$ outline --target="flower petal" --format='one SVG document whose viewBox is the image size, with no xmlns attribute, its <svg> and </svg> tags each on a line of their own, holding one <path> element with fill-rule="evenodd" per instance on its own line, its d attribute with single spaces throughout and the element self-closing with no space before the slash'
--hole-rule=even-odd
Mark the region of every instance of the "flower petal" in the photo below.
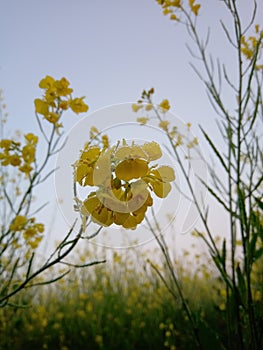
<svg viewBox="0 0 263 350">
<path fill-rule="evenodd" d="M 133 179 L 139 178 L 146 175 L 149 169 L 148 168 L 148 164 L 145 160 L 139 159 L 127 159 L 129 160 L 125 160 L 118 164 L 115 170 L 116 176 L 120 179 L 125 181 L 129 181 Z"/>
<path fill-rule="evenodd" d="M 151 182 L 153 189 L 154 193 L 160 198 L 164 198 L 167 197 L 167 196 L 171 190 L 171 186 L 169 182 L 165 183 L 156 181 L 152 182 Z"/>
<path fill-rule="evenodd" d="M 153 141 L 154 142 L 147 143 L 142 146 L 142 148 L 146 153 L 148 157 L 148 160 L 151 161 L 158 159 L 162 156 L 162 152 L 159 144 Z"/>
<path fill-rule="evenodd" d="M 166 182 L 170 182 L 175 180 L 175 174 L 173 168 L 172 168 L 168 166 L 162 166 L 157 169 L 156 169 L 160 175 L 162 181 Z"/>
</svg>

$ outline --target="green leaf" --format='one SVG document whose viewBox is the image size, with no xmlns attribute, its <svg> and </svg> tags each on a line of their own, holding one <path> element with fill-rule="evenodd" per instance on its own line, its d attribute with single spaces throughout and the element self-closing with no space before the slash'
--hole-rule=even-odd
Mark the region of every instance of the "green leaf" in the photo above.
<svg viewBox="0 0 263 350">
<path fill-rule="evenodd" d="M 220 151 L 217 149 L 215 145 L 212 141 L 208 135 L 200 125 L 200 128 L 202 132 L 209 144 L 220 161 L 220 162 L 226 171 L 228 172 L 228 169 L 222 156 L 221 155 Z"/>
<path fill-rule="evenodd" d="M 242 297 L 243 297 L 243 301 L 244 300 L 246 293 L 246 284 L 244 276 L 241 270 L 239 264 L 236 269 L 238 281 L 238 288 Z"/>
<path fill-rule="evenodd" d="M 222 263 L 225 269 L 226 265 L 226 239 L 223 240 L 222 249 L 222 255 L 221 257 Z"/>
<path fill-rule="evenodd" d="M 260 209 L 263 210 L 263 201 L 258 198 L 255 198 L 256 201 Z"/>
<path fill-rule="evenodd" d="M 257 260 L 261 257 L 262 257 L 263 253 L 263 247 L 262 247 L 258 249 L 257 249 L 254 254 L 254 258 L 253 262 Z"/>
</svg>

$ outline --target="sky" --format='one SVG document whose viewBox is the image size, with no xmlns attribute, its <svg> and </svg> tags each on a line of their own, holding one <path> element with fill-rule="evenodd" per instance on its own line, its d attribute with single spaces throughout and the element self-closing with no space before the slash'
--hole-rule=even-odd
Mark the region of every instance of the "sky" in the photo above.
<svg viewBox="0 0 263 350">
<path fill-rule="evenodd" d="M 184 121 L 192 123 L 194 132 L 199 136 L 198 124 L 205 126 L 206 130 L 217 137 L 215 114 L 209 105 L 205 90 L 189 64 L 192 59 L 185 44 L 193 45 L 183 27 L 163 16 L 160 6 L 153 0 L 114 0 L 110 1 L 72 0 L 23 0 L 0 0 L 1 7 L 0 20 L 0 41 L 1 45 L 0 68 L 0 87 L 3 91 L 9 114 L 9 120 L 6 130 L 7 135 L 18 129 L 23 132 L 38 131 L 34 113 L 33 100 L 42 94 L 37 84 L 46 74 L 58 79 L 64 76 L 69 80 L 77 96 L 85 96 L 90 109 L 86 116 L 80 117 L 67 113 L 63 123 L 66 134 L 83 118 L 94 117 L 93 112 L 113 105 L 134 102 L 139 98 L 143 89 L 156 88 L 156 102 L 160 102 L 163 98 L 168 98 L 172 106 L 172 112 Z M 225 42 L 219 22 L 220 18 L 227 24 L 229 18 L 221 1 L 217 0 L 201 1 L 200 22 L 199 27 L 201 32 L 205 33 L 207 27 L 211 27 L 211 37 L 209 49 L 214 52 L 215 56 L 225 60 L 234 79 L 236 74 L 235 63 L 230 48 Z M 248 23 L 251 0 L 244 0 L 240 5 L 244 20 Z M 263 19 L 262 4 L 259 10 L 259 18 Z M 234 102 L 225 94 L 227 104 Z M 54 192 L 54 184 L 50 184 L 50 192 Z"/>
</svg>

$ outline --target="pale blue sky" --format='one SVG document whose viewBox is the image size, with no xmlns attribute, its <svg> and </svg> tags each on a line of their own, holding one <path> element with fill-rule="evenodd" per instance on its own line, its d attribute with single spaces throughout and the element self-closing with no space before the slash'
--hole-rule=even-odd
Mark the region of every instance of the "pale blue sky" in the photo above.
<svg viewBox="0 0 263 350">
<path fill-rule="evenodd" d="M 160 6 L 153 0 L 114 0 L 110 1 L 72 0 L 26 0 L 22 1 L 14 0 L 5 1 L 1 0 L 0 29 L 1 54 L 0 61 L 0 86 L 4 91 L 11 119 L 20 128 L 30 127 L 34 120 L 33 99 L 39 95 L 38 83 L 41 78 L 48 74 L 58 78 L 65 76 L 69 79 L 77 94 L 86 95 L 91 111 L 111 104 L 136 101 L 143 89 L 155 86 L 159 99 L 166 97 L 170 99 L 175 113 L 182 118 L 198 123 L 207 122 L 213 118 L 205 96 L 204 90 L 200 88 L 200 82 L 188 65 L 190 58 L 184 43 L 190 42 L 185 30 L 181 26 L 162 15 Z M 204 4 L 200 13 L 200 25 L 202 29 L 212 24 L 211 48 L 233 64 L 227 54 L 232 51 L 223 44 L 217 21 L 220 17 L 227 21 L 223 4 L 217 0 L 200 1 Z M 247 20 L 251 0 L 246 0 L 241 3 Z M 73 125 L 76 120 L 68 116 L 69 126 Z"/>
<path fill-rule="evenodd" d="M 172 111 L 182 119 L 193 124 L 193 130 L 197 132 L 197 125 L 202 123 L 211 133 L 215 133 L 214 114 L 210 107 L 204 90 L 199 79 L 193 72 L 188 63 L 191 59 L 185 46 L 185 42 L 191 43 L 183 27 L 163 16 L 160 6 L 153 0 L 114 0 L 110 1 L 72 0 L 7 0 L 0 0 L 0 41 L 1 45 L 0 68 L 0 86 L 3 90 L 10 116 L 7 132 L 16 128 L 25 132 L 37 130 L 34 114 L 33 100 L 41 94 L 38 83 L 41 78 L 48 74 L 56 78 L 67 77 L 75 91 L 75 95 L 85 95 L 91 112 L 112 104 L 136 101 L 140 96 L 141 91 L 154 86 L 157 92 L 157 101 L 167 97 L 172 105 Z M 229 46 L 223 43 L 218 19 L 228 20 L 223 4 L 217 0 L 199 1 L 203 4 L 200 14 L 200 30 L 204 30 L 207 26 L 212 26 L 211 37 L 211 49 L 220 57 L 225 59 L 230 66 L 234 79 L 235 75 L 235 66 Z M 69 130 L 79 118 L 69 114 L 64 118 L 65 131 Z M 251 0 L 243 0 L 241 5 L 245 21 L 249 20 L 248 16 Z M 261 6 L 259 13 L 263 15 Z"/>
<path fill-rule="evenodd" d="M 47 74 L 58 78 L 65 76 L 69 79 L 77 94 L 86 95 L 91 111 L 111 104 L 134 101 L 138 98 L 141 90 L 155 85 L 159 98 L 168 97 L 177 108 L 173 109 L 182 117 L 187 115 L 187 119 L 196 119 L 200 122 L 199 110 L 205 94 L 199 89 L 199 81 L 193 74 L 188 64 L 189 57 L 184 45 L 188 37 L 181 27 L 165 18 L 161 13 L 161 9 L 154 0 L 115 0 L 111 1 L 69 0 L 51 0 L 41 1 L 29 0 L 21 1 L 10 0 L 1 2 L 0 40 L 1 44 L 0 73 L 0 85 L 4 90 L 11 118 L 19 128 L 25 128 L 34 122 L 33 99 L 41 93 L 37 87 L 39 80 Z M 207 19 L 204 8 L 202 16 Z M 202 113 L 201 118 L 207 117 Z M 74 123 L 73 118 L 69 124 Z"/>
</svg>

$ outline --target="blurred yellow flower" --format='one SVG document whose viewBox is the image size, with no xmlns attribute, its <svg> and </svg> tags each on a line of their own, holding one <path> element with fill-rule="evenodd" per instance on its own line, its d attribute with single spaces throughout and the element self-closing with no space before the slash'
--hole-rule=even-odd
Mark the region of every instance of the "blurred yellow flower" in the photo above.
<svg viewBox="0 0 263 350">
<path fill-rule="evenodd" d="M 73 89 L 69 87 L 70 84 L 68 80 L 64 77 L 59 80 L 55 80 L 52 76 L 47 76 L 39 82 L 39 87 L 45 90 L 44 94 L 42 99 L 38 98 L 34 101 L 36 113 L 43 115 L 46 120 L 53 124 L 57 129 L 63 125 L 58 123 L 61 116 L 62 112 L 66 110 L 70 107 L 73 112 L 77 114 L 88 111 L 88 105 L 84 101 L 84 97 L 78 98 L 72 98 Z"/>
<path fill-rule="evenodd" d="M 33 167 L 26 163 L 24 164 L 23 165 L 19 167 L 19 169 L 21 172 L 27 174 L 25 175 L 29 175 L 29 174 L 33 169 Z"/>
<path fill-rule="evenodd" d="M 55 81 L 55 79 L 50 76 L 46 76 L 45 78 L 41 79 L 40 84 L 39 82 L 39 87 L 42 89 L 48 89 L 52 87 Z"/>
<path fill-rule="evenodd" d="M 31 144 L 36 145 L 38 141 L 38 136 L 37 136 L 32 133 L 27 133 L 29 134 L 25 134 L 24 136 L 27 142 Z"/>
<path fill-rule="evenodd" d="M 16 154 L 12 155 L 9 157 L 9 163 L 13 166 L 19 166 L 21 164 L 21 160 L 19 156 Z"/>
<path fill-rule="evenodd" d="M 148 120 L 148 118 L 146 117 L 138 117 L 137 120 L 137 122 L 143 125 L 147 124 Z"/>
<path fill-rule="evenodd" d="M 9 228 L 12 231 L 21 231 L 25 226 L 27 222 L 27 218 L 25 216 L 19 215 L 18 215 L 10 225 Z"/>
<path fill-rule="evenodd" d="M 71 88 L 69 88 L 69 84 L 70 84 L 68 80 L 64 77 L 54 82 L 54 87 L 55 85 L 56 91 L 58 96 L 65 96 L 70 95 L 73 91 L 73 89 Z"/>
<path fill-rule="evenodd" d="M 159 106 L 162 110 L 167 111 L 170 109 L 170 104 L 168 100 L 166 99 L 164 99 L 159 105 Z"/>
<path fill-rule="evenodd" d="M 165 131 L 169 131 L 168 130 L 169 121 L 165 120 L 163 120 L 159 123 L 159 127 Z"/>
<path fill-rule="evenodd" d="M 195 0 L 189 0 L 189 5 L 192 12 L 197 16 L 199 12 L 199 10 L 201 6 L 200 4 L 195 4 Z"/>
<path fill-rule="evenodd" d="M 138 112 L 142 107 L 143 109 L 143 105 L 141 104 L 134 104 L 136 103 L 132 104 L 132 109 L 134 112 Z"/>
<path fill-rule="evenodd" d="M 40 114 L 44 116 L 46 116 L 49 112 L 49 107 L 48 103 L 40 99 L 35 99 L 34 102 L 35 105 L 35 109 L 36 113 Z"/>
<path fill-rule="evenodd" d="M 69 105 L 72 111 L 76 113 L 77 114 L 88 111 L 88 105 L 83 101 L 84 99 L 84 97 L 80 97 L 82 98 L 75 98 L 69 101 Z"/>
</svg>

